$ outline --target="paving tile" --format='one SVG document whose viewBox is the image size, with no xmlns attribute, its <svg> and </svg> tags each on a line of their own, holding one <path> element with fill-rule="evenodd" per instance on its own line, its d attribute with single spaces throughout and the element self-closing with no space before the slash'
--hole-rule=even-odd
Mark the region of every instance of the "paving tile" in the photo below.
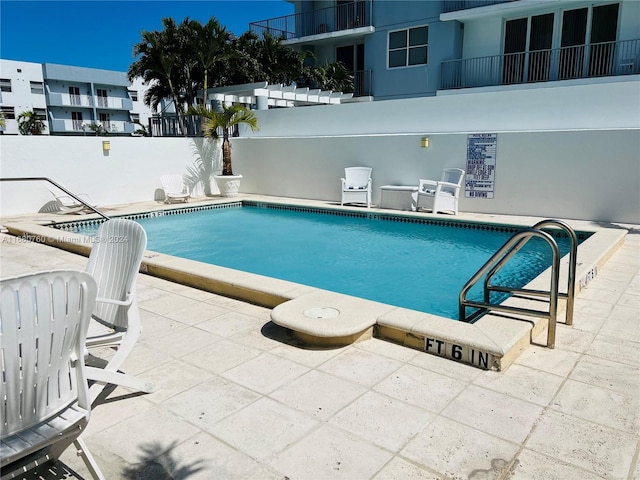
<svg viewBox="0 0 640 480">
<path fill-rule="evenodd" d="M 271 392 L 290 381 L 306 373 L 309 369 L 297 363 L 266 353 L 260 355 L 249 360 L 238 366 L 224 372 L 223 376 L 241 385 L 263 394 L 267 394 Z"/>
<path fill-rule="evenodd" d="M 638 322 L 638 308 L 616 305 L 612 310 L 608 318 L 599 332 L 601 334 L 616 338 L 618 338 L 640 343 L 640 330 Z"/>
<path fill-rule="evenodd" d="M 640 401 L 637 395 L 633 396 L 626 395 L 610 390 L 574 381 L 568 380 L 552 403 L 552 408 L 582 419 L 631 433 L 640 432 Z"/>
<path fill-rule="evenodd" d="M 372 480 L 396 480 L 400 479 L 405 480 L 444 480 L 444 477 L 427 470 L 399 457 L 394 457 Z"/>
<path fill-rule="evenodd" d="M 530 449 L 554 458 L 559 461 L 568 463 L 606 478 L 617 479 L 626 478 L 636 449 L 637 437 L 606 427 L 555 411 L 549 410 L 545 414 L 534 430 L 526 445 Z"/>
<path fill-rule="evenodd" d="M 543 406 L 547 406 L 558 391 L 565 378 L 521 365 L 514 364 L 508 370 L 500 372 L 488 371 L 483 373 L 474 380 L 474 384 L 486 388 L 503 393 Z"/>
<path fill-rule="evenodd" d="M 438 417 L 413 439 L 409 443 L 402 451 L 401 455 L 448 478 L 461 479 L 481 479 L 486 480 L 503 478 L 511 462 L 518 450 L 518 445 L 487 434 L 449 419 Z"/>
<path fill-rule="evenodd" d="M 205 433 L 199 433 L 174 448 L 172 453 L 174 461 L 170 463 L 167 470 L 171 477 L 167 478 L 197 480 L 226 479 L 240 478 L 257 468 L 259 464 L 248 456 L 230 447 L 219 440 Z"/>
<path fill-rule="evenodd" d="M 366 392 L 365 388 L 357 384 L 329 374 L 315 370 L 312 370 L 272 392 L 271 397 L 314 418 L 325 420 Z"/>
<path fill-rule="evenodd" d="M 146 395 L 138 396 L 133 396 L 127 395 L 127 389 L 118 388 L 111 393 L 100 403 L 92 406 L 91 418 L 83 434 L 83 438 L 87 438 L 115 425 L 139 414 L 149 409 L 154 408 L 154 404 L 145 399 Z M 122 394 L 126 396 L 119 396 Z"/>
<path fill-rule="evenodd" d="M 376 384 L 401 366 L 401 362 L 387 357 L 383 357 L 360 349 L 352 348 L 342 352 L 321 365 L 318 369 L 326 372 L 366 386 L 372 386 Z"/>
<path fill-rule="evenodd" d="M 164 352 L 147 345 L 152 345 L 152 343 L 147 344 L 138 342 L 135 346 L 124 362 L 120 370 L 128 374 L 137 375 L 144 377 L 143 373 L 147 371 L 158 367 L 171 361 L 172 357 Z"/>
<path fill-rule="evenodd" d="M 282 344 L 270 350 L 269 353 L 282 357 L 312 368 L 317 367 L 333 358 L 342 352 L 351 348 L 352 347 L 347 347 L 320 349 L 308 348 L 302 346 L 291 344 Z"/>
<path fill-rule="evenodd" d="M 405 365 L 375 386 L 374 390 L 390 396 L 432 412 L 438 413 L 452 402 L 451 401 L 467 387 L 467 383 L 453 378 L 411 365 Z"/>
<path fill-rule="evenodd" d="M 261 398 L 258 394 L 221 377 L 215 377 L 207 382 L 197 385 L 165 401 L 163 405 L 172 412 L 204 430 L 209 431 L 220 420 L 236 412 Z"/>
<path fill-rule="evenodd" d="M 482 431 L 513 442 L 522 442 L 527 436 L 531 429 L 542 413 L 543 407 L 500 393 L 474 386 L 469 386 L 443 410 L 442 415 L 468 425 Z"/>
<path fill-rule="evenodd" d="M 589 332 L 571 328 L 558 323 L 555 344 L 555 348 L 579 353 L 583 353 L 589 348 L 595 337 L 595 334 Z M 547 343 L 547 334 L 546 331 L 535 338 L 535 344 L 545 346 Z"/>
<path fill-rule="evenodd" d="M 171 447 L 195 435 L 199 431 L 196 427 L 158 406 L 156 406 L 110 428 L 104 430 L 89 438 L 91 441 L 90 445 L 97 445 L 101 449 L 111 452 L 128 463 L 135 464 L 149 458 L 149 452 L 154 452 L 153 459 Z M 99 448 L 91 448 L 92 453 Z"/>
<path fill-rule="evenodd" d="M 604 335 L 598 335 L 587 352 L 591 356 L 606 359 L 634 366 L 640 366 L 640 343 L 625 340 Z"/>
<path fill-rule="evenodd" d="M 186 325 L 196 325 L 221 315 L 230 312 L 227 309 L 199 302 L 191 302 L 191 304 L 165 314 L 166 317 L 180 322 Z"/>
<path fill-rule="evenodd" d="M 339 479 L 350 480 L 370 478 L 388 462 L 392 454 L 372 444 L 361 438 L 338 429 L 327 425 L 323 425 L 286 450 L 277 455 L 267 463 L 271 466 L 284 474 L 285 478 L 300 479 Z"/>
<path fill-rule="evenodd" d="M 434 414 L 391 397 L 375 392 L 369 391 L 329 419 L 329 423 L 357 435 L 393 452 L 397 452 L 430 421 L 434 418 Z"/>
<path fill-rule="evenodd" d="M 288 330 L 281 327 L 269 321 L 259 328 L 251 328 L 240 332 L 228 338 L 234 341 L 252 348 L 268 351 L 278 347 L 290 340 L 291 335 Z"/>
<path fill-rule="evenodd" d="M 143 378 L 160 388 L 156 391 L 144 397 L 155 404 L 159 403 L 200 383 L 202 383 L 210 379 L 212 375 L 180 360 L 174 359 L 169 362 L 147 371 L 143 373 Z"/>
<path fill-rule="evenodd" d="M 183 296 L 174 294 L 165 294 L 160 297 L 138 302 L 140 308 L 159 315 L 163 315 L 180 309 L 188 306 L 192 304 L 193 300 Z"/>
<path fill-rule="evenodd" d="M 260 350 L 255 349 L 244 346 L 228 339 L 222 339 L 214 344 L 200 349 L 181 357 L 181 360 L 209 373 L 218 374 L 235 367 L 252 358 L 260 354 Z"/>
<path fill-rule="evenodd" d="M 257 460 L 264 461 L 310 433 L 319 423 L 306 415 L 269 398 L 262 398 L 236 413 L 222 420 L 212 427 L 210 433 L 244 453 Z"/>
<path fill-rule="evenodd" d="M 355 343 L 353 347 L 395 359 L 402 362 L 407 362 L 417 355 L 421 355 L 421 352 L 387 341 L 374 338 L 373 338 Z"/>
<path fill-rule="evenodd" d="M 154 348 L 164 351 L 176 358 L 180 358 L 195 351 L 206 347 L 215 348 L 215 344 L 224 338 L 209 332 L 204 331 L 196 327 L 188 327 L 179 330 L 172 334 L 161 337 L 155 340 L 153 344 Z"/>
<path fill-rule="evenodd" d="M 640 369 L 636 367 L 593 357 L 583 357 L 578 363 L 570 376 L 571 379 L 592 385 L 613 390 L 631 396 L 637 396 L 640 391 Z"/>
<path fill-rule="evenodd" d="M 602 477 L 593 473 L 551 458 L 527 449 L 524 449 L 519 455 L 513 466 L 511 478 L 519 480 L 548 480 L 552 479 L 565 480 L 601 480 Z"/>
<path fill-rule="evenodd" d="M 525 349 L 515 361 L 514 364 L 521 365 L 565 377 L 571 372 L 580 357 L 580 353 L 557 349 L 550 349 L 545 347 L 535 346 L 532 345 Z"/>
<path fill-rule="evenodd" d="M 198 324 L 198 328 L 202 329 L 223 337 L 229 337 L 248 329 L 260 329 L 264 322 L 256 317 L 231 311 L 217 316 L 204 322 Z"/>
</svg>

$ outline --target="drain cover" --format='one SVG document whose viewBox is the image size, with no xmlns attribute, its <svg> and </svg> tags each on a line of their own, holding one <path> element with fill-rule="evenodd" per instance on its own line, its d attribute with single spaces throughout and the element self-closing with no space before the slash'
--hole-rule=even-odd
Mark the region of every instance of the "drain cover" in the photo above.
<svg viewBox="0 0 640 480">
<path fill-rule="evenodd" d="M 334 318 L 339 317 L 340 311 L 334 308 L 328 307 L 315 307 L 304 311 L 304 315 L 310 318 L 321 319 Z"/>
</svg>

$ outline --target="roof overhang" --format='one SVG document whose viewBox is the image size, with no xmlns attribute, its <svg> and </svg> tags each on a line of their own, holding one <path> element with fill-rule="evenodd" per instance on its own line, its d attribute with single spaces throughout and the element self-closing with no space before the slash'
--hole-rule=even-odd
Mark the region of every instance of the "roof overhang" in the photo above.
<svg viewBox="0 0 640 480">
<path fill-rule="evenodd" d="M 311 89 L 307 87 L 286 86 L 282 84 L 269 84 L 265 82 L 260 82 L 249 84 L 217 88 L 208 90 L 208 99 L 217 101 L 250 104 L 256 104 L 258 97 L 266 98 L 269 106 L 280 107 L 291 107 L 303 105 L 326 104 L 324 105 L 339 104 L 354 97 L 352 93 L 333 92 L 329 90 Z"/>
</svg>

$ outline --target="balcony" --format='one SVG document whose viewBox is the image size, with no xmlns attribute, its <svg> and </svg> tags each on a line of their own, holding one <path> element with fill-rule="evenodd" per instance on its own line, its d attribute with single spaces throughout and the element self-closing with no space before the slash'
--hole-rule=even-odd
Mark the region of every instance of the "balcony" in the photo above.
<svg viewBox="0 0 640 480">
<path fill-rule="evenodd" d="M 79 95 L 64 93 L 50 93 L 49 96 L 48 102 L 50 106 L 63 106 L 86 107 L 88 108 L 93 107 L 93 98 L 89 96 L 85 95 Z"/>
<path fill-rule="evenodd" d="M 487 6 L 504 3 L 512 2 L 518 0 L 445 0 L 443 7 L 443 13 L 447 13 L 457 11 Z"/>
<path fill-rule="evenodd" d="M 86 120 L 60 119 L 52 119 L 50 122 L 52 131 L 56 133 L 73 133 L 86 136 L 94 136 L 98 134 L 88 126 L 92 123 L 100 126 L 101 130 L 101 135 L 107 135 L 130 134 L 134 132 L 134 126 L 131 122 L 123 121 L 105 121 L 105 122 Z"/>
<path fill-rule="evenodd" d="M 456 89 L 541 82 L 635 74 L 640 74 L 640 39 L 624 41 L 582 45 L 552 49 L 447 61 L 442 63 L 441 76 L 441 89 Z"/>
<path fill-rule="evenodd" d="M 259 35 L 267 32 L 273 36 L 289 40 L 293 40 L 318 35 L 324 36 L 336 32 L 343 32 L 364 27 L 372 27 L 372 0 L 360 0 L 354 2 L 316 10 L 308 12 L 303 12 L 281 17 L 250 23 L 250 30 Z"/>
</svg>

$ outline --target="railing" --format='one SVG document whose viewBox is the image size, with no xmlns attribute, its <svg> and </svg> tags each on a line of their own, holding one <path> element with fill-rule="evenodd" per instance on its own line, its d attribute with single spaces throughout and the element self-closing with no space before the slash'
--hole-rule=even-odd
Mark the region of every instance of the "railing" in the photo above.
<svg viewBox="0 0 640 480">
<path fill-rule="evenodd" d="M 133 127 L 130 122 L 122 121 L 103 121 L 81 120 L 70 120 L 56 120 L 56 127 L 62 127 L 63 131 L 82 133 L 86 135 L 91 135 L 102 134 L 106 135 L 110 134 L 133 133 Z M 94 131 L 90 126 L 92 123 L 99 128 L 99 132 Z"/>
<path fill-rule="evenodd" d="M 14 182 L 31 181 L 45 181 L 53 185 L 64 192 L 72 198 L 78 202 L 83 205 L 88 209 L 96 213 L 105 219 L 109 220 L 108 216 L 76 195 L 61 185 L 47 177 L 11 177 L 9 178 L 0 178 L 0 181 Z"/>
<path fill-rule="evenodd" d="M 443 7 L 443 13 L 445 13 L 486 6 L 498 4 L 503 3 L 508 3 L 517 0 L 445 0 Z"/>
<path fill-rule="evenodd" d="M 149 130 L 154 137 L 174 137 L 179 136 L 196 137 L 203 136 L 201 128 L 202 118 L 196 115 L 183 116 L 180 120 L 176 114 L 170 115 L 166 114 L 162 116 L 154 116 L 149 119 Z M 186 136 L 183 132 L 181 122 L 186 130 Z"/>
<path fill-rule="evenodd" d="M 357 0 L 352 2 L 321 9 L 284 16 L 250 23 L 250 30 L 260 35 L 267 32 L 273 36 L 287 39 L 299 38 L 312 35 L 323 34 L 372 25 L 372 0 Z"/>
<path fill-rule="evenodd" d="M 354 88 L 353 93 L 354 97 L 371 96 L 373 95 L 372 82 L 372 70 L 363 70 L 354 72 Z"/>
<path fill-rule="evenodd" d="M 640 73 L 640 39 L 610 42 L 508 54 L 448 61 L 442 62 L 441 77 L 441 89 L 453 89 L 539 82 L 608 76 L 614 76 Z"/>
<path fill-rule="evenodd" d="M 459 293 L 459 319 L 463 321 L 472 322 L 488 311 L 496 311 L 544 318 L 548 319 L 548 330 L 547 345 L 550 349 L 555 347 L 556 318 L 558 297 L 566 299 L 566 325 L 572 325 L 573 318 L 577 256 L 577 237 L 573 229 L 565 222 L 555 219 L 548 219 L 539 222 L 531 228 L 515 234 L 483 265 L 465 285 Z M 552 253 L 551 277 L 549 291 L 498 285 L 492 285 L 493 278 L 501 269 L 533 237 L 539 237 L 546 241 L 551 249 Z M 559 292 L 560 254 L 558 246 L 553 237 L 540 229 L 550 225 L 559 227 L 567 233 L 571 242 L 567 278 L 567 289 L 566 293 Z M 526 298 L 530 297 L 543 298 L 549 303 L 548 311 L 491 303 L 491 292 L 497 292 L 510 294 Z M 471 289 L 484 276 L 483 302 L 474 301 L 467 299 L 467 295 Z M 475 308 L 474 312 L 468 316 L 466 312 L 466 308 Z"/>
</svg>

